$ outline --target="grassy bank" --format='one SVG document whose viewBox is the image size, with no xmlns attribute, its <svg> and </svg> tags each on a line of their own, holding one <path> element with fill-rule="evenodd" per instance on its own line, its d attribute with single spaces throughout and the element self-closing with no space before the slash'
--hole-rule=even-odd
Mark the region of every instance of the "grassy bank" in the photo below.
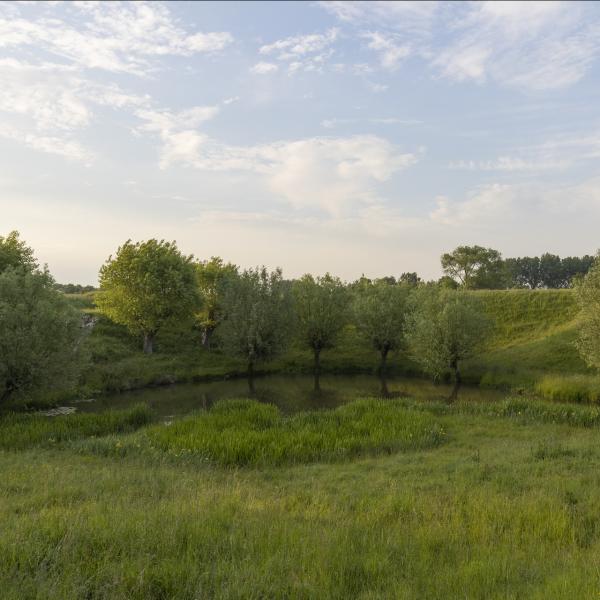
<svg viewBox="0 0 600 600">
<path fill-rule="evenodd" d="M 6 600 L 28 598 L 185 599 L 190 598 L 359 598 L 448 599 L 536 598 L 541 599 L 594 598 L 599 594 L 600 506 L 600 433 L 594 407 L 559 405 L 522 399 L 490 405 L 447 405 L 404 400 L 397 410 L 427 417 L 448 432 L 444 444 L 329 464 L 323 462 L 282 466 L 224 468 L 179 457 L 163 461 L 141 453 L 102 457 L 85 451 L 83 437 L 56 448 L 0 451 L 2 478 L 0 485 L 0 588 Z M 196 439 L 207 424 L 180 430 L 161 425 L 171 440 Z M 158 427 L 151 424 L 133 433 L 111 433 L 110 440 L 123 444 Z"/>
<path fill-rule="evenodd" d="M 468 383 L 534 392 L 558 400 L 598 402 L 600 398 L 600 380 L 584 363 L 574 346 L 577 330 L 577 308 L 573 290 L 473 291 L 482 301 L 486 312 L 494 324 L 493 334 L 486 348 L 475 358 L 465 363 L 463 376 Z M 149 357 L 141 354 L 139 341 L 128 334 L 125 329 L 98 315 L 93 305 L 93 294 L 71 296 L 74 304 L 98 320 L 87 342 L 92 359 L 91 366 L 84 375 L 80 395 L 89 396 L 175 382 L 203 381 L 244 375 L 245 365 L 222 355 L 216 350 L 209 352 L 201 347 L 199 333 L 188 324 L 183 324 L 180 328 L 162 331 L 158 337 L 156 354 Z M 375 373 L 379 357 L 350 325 L 344 331 L 337 348 L 322 353 L 322 369 L 328 373 Z M 263 373 L 310 373 L 312 368 L 312 357 L 309 351 L 293 345 L 284 356 L 259 367 Z M 406 375 L 422 375 L 418 366 L 405 353 L 399 352 L 389 358 L 390 373 Z"/>
</svg>

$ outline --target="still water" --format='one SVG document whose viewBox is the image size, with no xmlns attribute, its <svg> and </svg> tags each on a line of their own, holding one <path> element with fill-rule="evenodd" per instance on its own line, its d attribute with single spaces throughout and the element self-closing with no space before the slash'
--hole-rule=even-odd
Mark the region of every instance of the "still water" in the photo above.
<svg viewBox="0 0 600 600">
<path fill-rule="evenodd" d="M 313 376 L 272 375 L 256 379 L 254 399 L 276 405 L 285 413 L 326 408 L 332 408 L 361 397 L 380 394 L 380 382 L 376 377 L 363 375 L 351 376 L 321 376 L 321 392 L 313 392 Z M 126 408 L 144 402 L 163 418 L 173 418 L 195 411 L 209 408 L 216 401 L 222 399 L 248 397 L 248 387 L 246 379 L 231 379 L 206 383 L 184 384 L 153 388 L 100 397 L 93 401 L 83 401 L 76 404 L 77 412 L 98 412 Z M 405 395 L 426 400 L 442 400 L 448 398 L 452 386 L 435 384 L 421 379 L 389 378 L 388 389 L 392 395 Z M 497 390 L 487 390 L 474 387 L 462 386 L 459 398 L 466 400 L 499 400 L 506 394 Z"/>
</svg>

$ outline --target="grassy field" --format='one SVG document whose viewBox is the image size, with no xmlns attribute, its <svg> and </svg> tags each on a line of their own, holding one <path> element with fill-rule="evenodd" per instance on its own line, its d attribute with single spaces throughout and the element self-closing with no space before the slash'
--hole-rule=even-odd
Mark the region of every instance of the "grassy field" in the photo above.
<svg viewBox="0 0 600 600">
<path fill-rule="evenodd" d="M 600 409 L 519 398 L 496 403 L 459 403 L 453 406 L 401 399 L 385 407 L 370 405 L 373 421 L 365 424 L 362 439 L 371 441 L 357 451 L 336 456 L 306 453 L 305 447 L 287 443 L 296 435 L 309 435 L 312 426 L 326 428 L 332 413 L 313 413 L 310 422 L 302 418 L 285 422 L 273 411 L 246 417 L 246 424 L 226 423 L 227 412 L 253 408 L 239 403 L 221 406 L 212 417 L 198 415 L 176 425 L 147 424 L 146 418 L 116 418 L 113 431 L 95 415 L 58 417 L 53 427 L 64 432 L 72 426 L 76 434 L 50 443 L 56 432 L 29 435 L 27 424 L 0 420 L 0 436 L 12 431 L 0 454 L 0 587 L 3 599 L 77 599 L 257 598 L 547 599 L 598 598 L 600 586 Z M 169 448 L 214 447 L 202 431 L 217 431 L 231 444 L 241 438 L 274 459 L 253 467 L 240 458 L 224 462 L 214 455 L 169 452 Z M 387 448 L 377 415 L 414 434 L 416 442 Z M 273 427 L 286 429 L 283 445 L 294 460 L 279 467 L 275 449 L 259 433 Z M 164 441 L 147 453 L 140 442 L 143 436 Z M 108 445 L 131 450 L 110 455 L 101 450 Z M 433 429 L 445 432 L 441 440 L 422 436 Z M 353 419 L 360 423 L 361 402 L 355 404 Z M 35 416 L 30 427 L 39 432 Z"/>
<path fill-rule="evenodd" d="M 493 334 L 486 348 L 463 366 L 463 377 L 470 383 L 536 393 L 557 400 L 596 402 L 600 400 L 600 380 L 584 363 L 574 346 L 577 330 L 577 308 L 573 290 L 511 290 L 472 292 L 482 300 L 485 310 L 494 324 Z M 79 395 L 88 396 L 180 381 L 200 381 L 244 374 L 244 365 L 215 351 L 208 352 L 201 348 L 199 333 L 187 325 L 159 333 L 156 355 L 148 357 L 141 353 L 139 340 L 132 338 L 124 328 L 100 317 L 88 341 L 92 364 L 85 374 Z M 377 367 L 378 355 L 359 337 L 353 326 L 347 326 L 336 349 L 324 352 L 322 356 L 322 371 L 330 373 L 374 373 Z M 264 373 L 309 373 L 312 367 L 312 357 L 309 351 L 293 346 L 281 359 L 259 366 Z M 403 352 L 390 356 L 390 371 L 395 374 L 422 375 L 418 366 Z M 69 296 L 74 305 L 96 317 L 92 294 Z"/>
</svg>

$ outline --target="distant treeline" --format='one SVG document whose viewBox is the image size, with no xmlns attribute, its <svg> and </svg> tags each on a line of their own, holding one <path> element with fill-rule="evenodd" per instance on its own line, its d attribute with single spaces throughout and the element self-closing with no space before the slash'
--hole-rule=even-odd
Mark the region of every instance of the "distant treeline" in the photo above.
<svg viewBox="0 0 600 600">
<path fill-rule="evenodd" d="M 69 284 L 63 284 L 55 283 L 55 288 L 59 291 L 68 294 L 76 294 L 96 291 L 98 289 L 91 285 L 87 285 L 83 286 L 79 284 L 67 283 Z"/>
<path fill-rule="evenodd" d="M 459 246 L 453 252 L 442 254 L 441 263 L 444 275 L 439 282 L 450 287 L 462 287 L 470 289 L 505 289 L 522 288 L 535 289 L 544 288 L 555 289 L 571 287 L 576 279 L 585 276 L 595 262 L 596 256 L 570 257 L 562 258 L 554 254 L 546 253 L 538 257 L 503 258 L 500 252 L 494 249 L 477 246 Z"/>
</svg>

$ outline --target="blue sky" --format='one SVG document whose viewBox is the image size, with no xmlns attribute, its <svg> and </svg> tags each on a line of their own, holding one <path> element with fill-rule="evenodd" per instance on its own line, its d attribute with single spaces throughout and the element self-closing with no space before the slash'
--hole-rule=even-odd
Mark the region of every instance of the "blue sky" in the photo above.
<svg viewBox="0 0 600 600">
<path fill-rule="evenodd" d="M 5 2 L 0 7 L 0 235 L 17 228 L 59 280 L 95 284 L 99 265 L 126 239 L 175 238 L 182 250 L 203 259 L 216 254 L 243 266 L 281 266 L 287 276 L 329 271 L 348 279 L 416 271 L 426 278 L 439 276 L 439 254 L 463 243 L 496 247 L 507 256 L 553 252 L 563 255 L 594 253 L 600 245 L 600 4 L 593 2 L 261 2 L 185 3 Z"/>
</svg>

